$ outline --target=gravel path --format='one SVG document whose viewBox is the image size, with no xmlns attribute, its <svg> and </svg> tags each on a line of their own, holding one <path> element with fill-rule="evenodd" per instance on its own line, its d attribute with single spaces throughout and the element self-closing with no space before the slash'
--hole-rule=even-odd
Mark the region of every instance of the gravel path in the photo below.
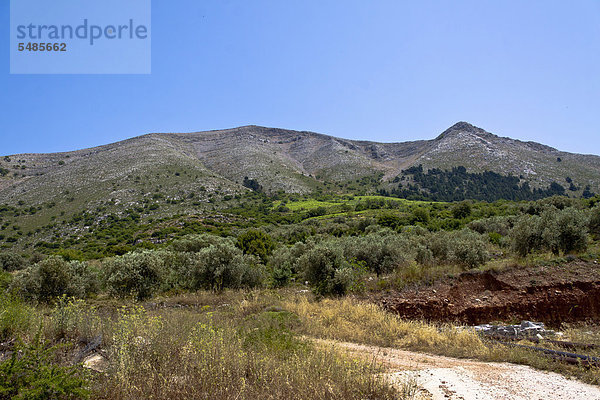
<svg viewBox="0 0 600 400">
<path fill-rule="evenodd" d="M 559 374 L 535 370 L 529 367 L 505 363 L 490 363 L 417 353 L 395 349 L 324 340 L 318 340 L 321 345 L 335 347 L 354 355 L 376 360 L 391 370 L 388 375 L 393 383 L 400 385 L 408 380 L 414 380 L 421 389 L 416 398 L 438 400 L 543 400 L 553 399 L 570 400 L 600 400 L 600 388 L 567 378 Z"/>
</svg>

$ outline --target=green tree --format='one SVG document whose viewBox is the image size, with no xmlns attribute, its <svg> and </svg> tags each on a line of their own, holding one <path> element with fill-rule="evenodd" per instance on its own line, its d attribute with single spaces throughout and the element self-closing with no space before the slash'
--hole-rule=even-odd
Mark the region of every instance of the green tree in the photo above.
<svg viewBox="0 0 600 400">
<path fill-rule="evenodd" d="M 470 202 L 466 201 L 465 201 L 458 203 L 452 207 L 451 211 L 454 218 L 459 219 L 463 219 L 471 215 L 472 209 Z"/>
<path fill-rule="evenodd" d="M 238 237 L 236 244 L 237 247 L 242 250 L 244 254 L 251 254 L 259 257 L 263 263 L 267 263 L 269 257 L 272 253 L 276 246 L 276 245 L 272 238 L 267 234 L 260 230 L 251 229 L 240 235 Z"/>
<path fill-rule="evenodd" d="M 426 208 L 420 207 L 418 207 L 413 210 L 413 221 L 416 222 L 420 222 L 425 224 L 429 222 L 430 218 L 430 216 L 429 212 Z"/>
</svg>

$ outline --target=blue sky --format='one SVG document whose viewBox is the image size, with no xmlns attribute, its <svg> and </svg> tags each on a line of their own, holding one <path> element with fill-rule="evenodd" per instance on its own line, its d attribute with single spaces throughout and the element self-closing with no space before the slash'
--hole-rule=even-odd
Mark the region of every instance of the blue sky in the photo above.
<svg viewBox="0 0 600 400">
<path fill-rule="evenodd" d="M 185 132 L 225 128 L 251 124 L 312 131 L 348 138 L 391 142 L 432 138 L 457 121 L 465 120 L 499 135 L 541 142 L 566 151 L 600 154 L 600 1 L 482 1 L 226 0 L 154 0 L 152 6 L 152 73 L 148 75 L 9 75 L 9 1 L 0 1 L 0 26 L 4 27 L 0 40 L 0 154 L 64 151 L 109 143 L 150 132 Z"/>
</svg>

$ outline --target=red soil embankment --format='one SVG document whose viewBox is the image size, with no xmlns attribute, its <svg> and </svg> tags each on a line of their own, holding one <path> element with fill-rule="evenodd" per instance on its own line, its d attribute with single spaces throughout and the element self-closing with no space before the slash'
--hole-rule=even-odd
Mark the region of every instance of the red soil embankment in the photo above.
<svg viewBox="0 0 600 400">
<path fill-rule="evenodd" d="M 578 261 L 564 265 L 543 266 L 523 268 L 515 267 L 499 272 L 466 272 L 456 278 L 440 281 L 431 286 L 409 289 L 384 295 L 378 301 L 384 308 L 406 318 L 446 322 L 458 322 L 472 325 L 502 320 L 531 320 L 543 322 L 550 326 L 558 326 L 564 322 L 591 321 L 600 322 L 600 266 L 593 262 Z"/>
</svg>

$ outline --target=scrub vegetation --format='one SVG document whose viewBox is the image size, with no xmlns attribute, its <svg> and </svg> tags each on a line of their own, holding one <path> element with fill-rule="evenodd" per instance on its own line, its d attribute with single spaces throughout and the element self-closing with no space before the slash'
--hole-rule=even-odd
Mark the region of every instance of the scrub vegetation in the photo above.
<svg viewBox="0 0 600 400">
<path fill-rule="evenodd" d="M 181 216 L 145 222 L 135 214 L 98 222 L 92 213 L 80 216 L 89 232 L 78 241 L 59 241 L 27 251 L 6 248 L 0 255 L 0 336 L 1 368 L 0 398 L 215 398 L 392 399 L 415 391 L 391 386 L 384 380 L 383 366 L 355 359 L 314 343 L 315 338 L 348 341 L 492 361 L 509 361 L 572 375 L 591 383 L 599 383 L 597 369 L 562 365 L 525 349 L 502 347 L 486 341 L 472 330 L 451 325 L 401 319 L 369 301 L 373 294 L 424 285 L 469 271 L 496 270 L 510 266 L 573 259 L 591 263 L 598 260 L 598 226 L 600 198 L 572 199 L 563 196 L 523 202 L 498 201 L 493 203 L 466 201 L 452 203 L 403 200 L 380 196 L 326 195 L 307 197 L 280 194 L 274 197 L 255 192 L 240 197 L 212 218 Z M 566 331 L 570 338 L 596 344 L 597 328 L 571 326 Z M 96 240 L 105 236 L 123 239 L 101 249 Z M 102 361 L 92 369 L 84 368 L 82 362 L 94 354 Z"/>
</svg>

